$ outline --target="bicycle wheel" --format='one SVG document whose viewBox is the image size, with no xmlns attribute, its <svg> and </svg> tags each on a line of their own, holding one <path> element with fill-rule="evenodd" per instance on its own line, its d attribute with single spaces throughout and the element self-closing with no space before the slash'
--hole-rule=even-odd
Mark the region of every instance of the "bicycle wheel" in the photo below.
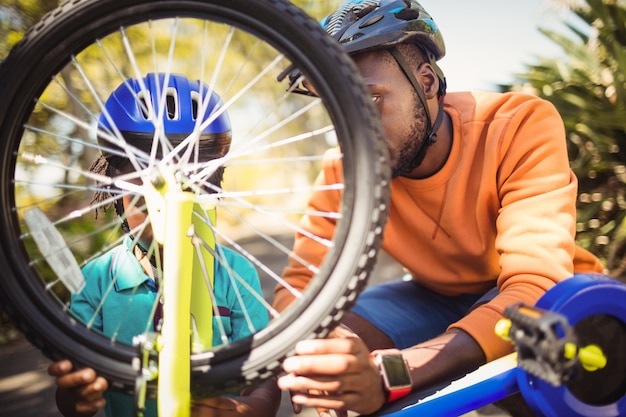
<svg viewBox="0 0 626 417">
<path fill-rule="evenodd" d="M 109 180 L 121 189 L 107 201 L 91 202 L 94 192 L 100 190 L 102 178 L 93 175 L 88 168 L 103 150 L 95 135 L 106 136 L 98 126 L 98 117 L 109 94 L 129 78 L 141 78 L 150 73 L 182 74 L 202 81 L 219 93 L 232 122 L 233 138 L 229 153 L 218 162 L 226 167 L 225 182 L 217 192 L 217 221 L 210 227 L 219 244 L 234 251 L 255 267 L 263 288 L 262 305 L 271 319 L 266 327 L 250 329 L 251 336 L 192 355 L 192 385 L 202 396 L 257 382 L 280 372 L 280 362 L 289 355 L 298 340 L 326 335 L 353 303 L 375 261 L 387 209 L 389 177 L 386 148 L 376 111 L 352 62 L 313 19 L 285 0 L 74 0 L 60 5 L 28 33 L 0 66 L 0 193 L 2 200 L 0 231 L 5 240 L 0 253 L 0 298 L 3 305 L 25 335 L 51 359 L 70 358 L 79 365 L 91 367 L 110 380 L 113 390 L 133 392 L 137 372 L 131 365 L 137 353 L 130 344 L 95 330 L 94 319 L 77 319 L 70 302 L 72 293 L 80 293 L 85 279 L 80 272 L 83 266 L 120 244 L 127 235 L 119 228 L 122 220 L 112 209 L 97 217 L 94 212 L 123 195 L 143 195 L 142 187 L 128 187 L 128 176 Z M 314 276 L 304 291 L 292 290 L 296 301 L 280 314 L 270 306 L 274 287 L 285 285 L 280 276 L 289 256 L 294 233 L 306 233 L 299 223 L 304 214 L 337 222 L 334 236 L 316 238 L 327 253 L 319 266 L 297 259 Z M 124 150 L 137 162 L 135 178 L 143 178 L 157 167 L 202 195 L 199 176 L 190 175 L 180 160 L 158 161 L 131 148 Z M 341 180 L 329 188 L 316 187 L 315 179 L 328 148 L 337 146 L 340 150 L 334 157 L 341 160 Z M 280 73 L 295 65 L 318 91 L 319 98 L 301 96 L 287 91 L 287 83 L 277 82 Z M 340 200 L 339 212 L 315 212 L 305 204 L 312 191 Z M 248 291 L 238 280 L 229 273 L 235 288 Z M 102 301 L 115 289 L 113 283 L 103 291 Z M 217 161 L 201 167 L 208 172 L 214 172 Z M 216 253 L 216 262 L 227 262 Z M 109 140 L 115 141 L 116 135 L 109 132 Z"/>
</svg>

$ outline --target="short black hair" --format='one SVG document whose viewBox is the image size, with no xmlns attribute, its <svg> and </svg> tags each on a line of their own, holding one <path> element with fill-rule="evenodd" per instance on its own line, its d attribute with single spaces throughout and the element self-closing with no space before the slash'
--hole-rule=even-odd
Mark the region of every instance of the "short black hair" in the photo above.
<svg viewBox="0 0 626 417">
<path fill-rule="evenodd" d="M 413 43 L 402 43 L 395 46 L 400 52 L 411 66 L 411 67 L 415 68 L 419 67 L 423 63 L 430 62 L 427 54 L 423 48 Z"/>
</svg>

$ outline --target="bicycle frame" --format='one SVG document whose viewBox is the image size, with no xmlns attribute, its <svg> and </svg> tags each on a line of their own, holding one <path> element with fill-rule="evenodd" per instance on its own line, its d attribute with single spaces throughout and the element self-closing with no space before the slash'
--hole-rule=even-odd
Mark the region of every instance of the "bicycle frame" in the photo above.
<svg viewBox="0 0 626 417">
<path fill-rule="evenodd" d="M 474 410 L 519 392 L 537 416 L 552 417 L 569 416 L 576 417 L 609 416 L 613 417 L 626 416 L 626 396 L 622 393 L 620 399 L 593 404 L 583 401 L 573 394 L 568 383 L 553 384 L 548 382 L 545 375 L 538 375 L 527 370 L 523 358 L 514 353 L 487 364 L 446 386 L 438 387 L 432 390 L 415 393 L 403 400 L 385 407 L 374 416 L 403 417 L 422 416 L 457 416 Z M 579 324 L 582 320 L 597 315 L 607 315 L 620 322 L 623 330 L 626 323 L 626 306 L 623 301 L 626 297 L 626 285 L 615 280 L 599 275 L 588 275 L 582 274 L 561 282 L 551 289 L 538 301 L 535 307 L 564 316 L 572 326 Z M 585 365 L 586 358 L 579 361 L 589 373 L 585 376 L 594 375 L 593 357 L 590 366 Z M 611 372 L 611 359 L 624 360 L 623 355 L 608 359 L 606 371 Z"/>
<path fill-rule="evenodd" d="M 188 417 L 190 413 L 190 352 L 205 350 L 211 347 L 213 334 L 212 323 L 213 301 L 210 295 L 213 287 L 214 259 L 211 253 L 194 244 L 192 237 L 202 235 L 203 241 L 213 250 L 215 246 L 215 238 L 208 223 L 215 224 L 215 207 L 209 203 L 203 206 L 197 202 L 194 193 L 177 190 L 174 183 L 158 191 L 147 184 L 146 200 L 156 240 L 163 246 L 163 323 L 157 348 L 158 352 L 158 379 L 157 398 L 159 415 L 165 417 Z"/>
<path fill-rule="evenodd" d="M 430 416 L 456 416 L 470 412 L 519 392 L 517 380 L 520 370 L 517 366 L 517 354 L 513 353 L 502 358 L 495 360 L 447 386 L 419 392 L 410 396 L 412 403 L 404 401 L 400 404 L 387 406 L 384 411 L 375 415 L 387 415 L 395 417 Z"/>
<path fill-rule="evenodd" d="M 190 370 L 189 365 L 190 345 L 189 326 L 190 314 L 191 280 L 186 277 L 191 277 L 193 256 L 190 239 L 186 236 L 193 206 L 193 196 L 183 192 L 171 192 L 163 196 L 166 202 L 165 231 L 163 245 L 168 247 L 164 249 L 164 259 L 163 324 L 162 329 L 163 345 L 159 355 L 158 406 L 160 415 L 185 417 L 189 415 L 190 393 Z"/>
<path fill-rule="evenodd" d="M 194 265 L 194 246 L 191 239 L 198 225 L 204 236 L 211 236 L 210 228 L 205 222 L 191 221 L 202 207 L 195 202 L 194 193 L 179 191 L 167 191 L 145 198 L 158 236 L 164 247 L 164 296 L 162 337 L 164 341 L 159 353 L 158 405 L 160 417 L 188 417 L 190 412 L 190 361 L 191 345 L 190 329 L 192 280 L 198 285 L 204 285 L 208 260 L 212 266 L 212 259 L 204 259 Z M 570 415 L 578 417 L 597 416 L 626 416 L 626 397 L 609 404 L 593 405 L 587 404 L 573 396 L 564 384 L 548 384 L 544 375 L 534 375 L 522 367 L 517 352 L 487 364 L 436 392 L 413 394 L 421 397 L 416 403 L 401 407 L 399 403 L 394 406 L 392 417 L 429 416 L 458 416 L 520 392 L 536 412 L 547 417 Z M 588 275 L 580 275 L 558 284 L 538 301 L 537 307 L 563 315 L 567 321 L 574 324 L 591 315 L 608 314 L 626 323 L 626 307 L 622 304 L 626 293 L 626 286 L 616 281 Z M 194 317 L 211 317 L 211 303 L 205 299 L 195 303 Z M 208 291 L 194 291 L 205 295 Z M 212 223 L 216 222 L 213 211 Z"/>
</svg>

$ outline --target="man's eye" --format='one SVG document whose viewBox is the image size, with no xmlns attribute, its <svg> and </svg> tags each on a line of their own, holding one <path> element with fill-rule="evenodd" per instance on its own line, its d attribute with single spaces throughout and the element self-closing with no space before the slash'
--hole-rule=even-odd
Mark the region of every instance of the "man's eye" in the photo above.
<svg viewBox="0 0 626 417">
<path fill-rule="evenodd" d="M 372 99 L 374 103 L 378 103 L 380 101 L 381 97 L 378 95 L 372 95 Z"/>
</svg>

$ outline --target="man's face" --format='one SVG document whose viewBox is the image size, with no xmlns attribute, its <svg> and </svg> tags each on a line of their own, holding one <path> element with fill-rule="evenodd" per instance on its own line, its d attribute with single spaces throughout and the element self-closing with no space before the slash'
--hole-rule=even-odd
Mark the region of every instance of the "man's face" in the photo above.
<svg viewBox="0 0 626 417">
<path fill-rule="evenodd" d="M 381 50 L 354 55 L 353 58 L 371 92 L 372 97 L 380 113 L 384 131 L 389 149 L 393 177 L 408 176 L 417 166 L 415 161 L 426 132 L 426 120 L 425 110 L 419 101 L 417 94 L 409 81 L 398 65 L 388 52 Z"/>
</svg>

